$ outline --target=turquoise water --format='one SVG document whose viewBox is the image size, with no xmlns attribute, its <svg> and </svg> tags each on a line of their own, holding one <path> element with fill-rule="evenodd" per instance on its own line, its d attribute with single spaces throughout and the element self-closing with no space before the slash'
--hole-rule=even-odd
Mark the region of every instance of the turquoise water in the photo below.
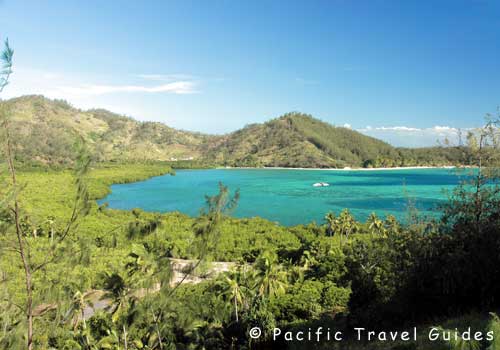
<svg viewBox="0 0 500 350">
<path fill-rule="evenodd" d="M 238 217 L 251 217 L 258 216 L 287 225 L 307 223 L 313 221 L 322 222 L 326 212 L 333 211 L 338 214 L 342 209 L 349 208 L 358 220 L 364 220 L 372 212 L 382 215 L 391 214 L 404 221 L 408 199 L 412 199 L 422 215 L 439 216 L 437 206 L 447 198 L 446 190 L 451 191 L 464 177 L 449 169 L 419 169 L 363 171 L 267 169 L 211 169 L 209 170 L 178 170 L 175 176 L 166 175 L 135 183 L 127 184 L 113 185 L 111 194 L 99 202 L 108 202 L 111 208 L 124 209 L 141 208 L 145 210 L 162 212 L 177 211 L 195 216 L 204 205 L 204 195 L 217 193 L 219 180 L 233 190 L 240 188 L 241 198 L 234 215 Z M 315 182 L 328 182 L 330 187 L 312 187 Z"/>
</svg>

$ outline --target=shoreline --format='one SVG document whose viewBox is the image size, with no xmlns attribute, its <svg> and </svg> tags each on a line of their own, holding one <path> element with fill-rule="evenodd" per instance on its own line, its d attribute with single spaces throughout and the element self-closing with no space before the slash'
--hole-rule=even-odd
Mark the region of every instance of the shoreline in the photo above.
<svg viewBox="0 0 500 350">
<path fill-rule="evenodd" d="M 274 170 L 307 170 L 316 171 L 320 170 L 329 171 L 379 171 L 402 170 L 407 170 L 430 169 L 453 169 L 458 168 L 455 166 L 413 166 L 409 167 L 393 167 L 371 168 L 352 168 L 348 167 L 344 168 L 314 168 L 292 167 L 217 167 L 213 169 L 224 169 L 228 170 L 235 169 L 260 169 L 267 170 L 265 169 Z"/>
</svg>

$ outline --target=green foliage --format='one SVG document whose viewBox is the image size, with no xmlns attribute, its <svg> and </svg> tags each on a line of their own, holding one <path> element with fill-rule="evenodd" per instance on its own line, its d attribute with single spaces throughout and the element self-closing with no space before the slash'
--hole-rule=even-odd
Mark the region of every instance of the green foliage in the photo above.
<svg viewBox="0 0 500 350">
<path fill-rule="evenodd" d="M 310 167 L 329 167 L 362 166 L 365 159 L 380 155 L 398 154 L 393 148 L 384 142 L 363 135 L 357 132 L 345 128 L 335 127 L 327 123 L 315 119 L 308 115 L 297 113 L 289 113 L 281 117 L 262 124 L 253 124 L 226 136 L 208 147 L 207 159 L 213 158 L 216 162 L 225 165 L 246 167 L 251 166 Z"/>
<path fill-rule="evenodd" d="M 449 340 L 446 341 L 449 345 L 449 349 L 452 350 L 480 350 L 481 347 L 479 342 L 474 340 L 465 340 L 461 337 L 454 338 L 456 337 L 451 336 Z M 445 333 L 454 334 L 454 330 L 443 329 L 442 327 L 437 327 L 437 328 L 441 333 Z"/>
<path fill-rule="evenodd" d="M 487 327 L 488 331 L 491 331 L 495 335 L 493 339 L 490 343 L 487 349 L 488 350 L 496 350 L 500 349 L 500 337 L 498 336 L 500 333 L 500 319 L 497 314 L 493 313 L 490 313 L 490 320 Z"/>
<path fill-rule="evenodd" d="M 4 88 L 9 84 L 9 78 L 12 73 L 12 61 L 14 52 L 10 46 L 7 38 L 4 43 L 4 48 L 0 55 L 0 61 L 2 64 L 0 72 L 0 94 Z"/>
<path fill-rule="evenodd" d="M 146 122 L 141 122 L 102 110 L 92 110 L 84 111 L 71 107 L 67 102 L 56 100 L 50 100 L 41 96 L 25 96 L 1 102 L 2 108 L 8 110 L 12 120 L 12 134 L 16 151 L 16 160 L 26 165 L 66 166 L 74 161 L 72 146 L 78 138 L 83 138 L 89 146 L 95 159 L 99 161 L 131 162 L 146 161 L 169 161 L 173 159 L 188 159 L 192 157 L 196 158 L 200 156 L 200 145 L 209 137 L 205 135 L 172 129 L 160 123 Z"/>
<path fill-rule="evenodd" d="M 500 223 L 500 112 L 495 119 L 489 119 L 483 128 L 468 133 L 468 158 L 470 163 L 474 168 L 470 175 L 471 180 L 456 187 L 447 203 L 442 206 L 444 213 L 442 220 L 444 224 L 450 227 L 465 226 L 474 230 L 479 234 L 485 227 L 496 226 Z"/>
<path fill-rule="evenodd" d="M 321 282 L 312 280 L 307 280 L 302 283 L 294 284 L 282 298 L 277 299 L 274 303 L 276 308 L 275 312 L 280 320 L 287 321 L 291 323 L 299 321 L 309 321 L 318 318 L 324 310 L 322 297 L 324 285 Z"/>
<path fill-rule="evenodd" d="M 27 168 L 51 167 L 56 168 L 66 167 L 75 161 L 71 146 L 81 137 L 89 146 L 95 160 L 101 162 L 134 162 L 163 161 L 173 168 L 202 168 L 220 165 L 227 166 L 258 167 L 262 166 L 339 168 L 346 167 L 383 167 L 433 165 L 437 166 L 462 164 L 467 161 L 465 147 L 437 147 L 422 149 L 397 149 L 381 141 L 342 127 L 336 127 L 302 113 L 290 113 L 262 124 L 254 124 L 224 136 L 213 136 L 173 129 L 158 122 L 141 122 L 100 109 L 84 111 L 75 108 L 64 101 L 47 99 L 42 96 L 25 96 L 1 102 L 1 107 L 7 110 L 12 120 L 12 132 L 17 161 Z M 5 64 L 4 72 L 8 73 L 10 68 Z"/>
<path fill-rule="evenodd" d="M 98 312 L 86 322 L 86 330 L 77 317 L 71 317 L 62 325 L 75 334 L 56 337 L 61 345 L 78 343 L 83 349 L 88 342 L 101 347 L 122 346 L 126 338 L 129 348 L 149 347 L 159 349 L 160 339 L 163 347 L 206 343 L 224 349 L 235 339 L 242 345 L 249 341 L 246 332 L 254 326 L 303 327 L 315 320 L 335 320 L 341 314 L 364 324 L 404 323 L 424 315 L 436 314 L 445 315 L 445 310 L 464 301 L 447 296 L 438 302 L 444 306 L 437 311 L 434 303 L 428 304 L 427 293 L 438 289 L 443 278 L 458 279 L 464 296 L 478 294 L 472 300 L 486 300 L 479 295 L 495 295 L 490 286 L 494 286 L 497 260 L 479 260 L 472 255 L 489 247 L 493 251 L 498 243 L 467 238 L 468 245 L 463 246 L 464 236 L 416 231 L 409 231 L 392 217 L 381 219 L 373 215 L 366 224 L 355 222 L 346 210 L 338 216 L 331 215 L 333 235 L 325 235 L 325 226 L 310 225 L 285 228 L 262 219 L 235 219 L 222 214 L 233 208 L 235 202 L 228 189 L 221 186 L 218 196 L 207 198 L 207 211 L 198 219 L 176 213 L 160 214 L 137 210 L 126 212 L 92 205 L 88 216 L 78 225 L 77 240 L 66 247 L 70 253 L 35 283 L 48 283 L 54 286 L 76 315 L 84 305 L 96 304 L 96 300 L 84 292 L 94 289 L 107 290 L 104 300 L 112 300 L 105 311 Z M 20 178 L 25 184 L 21 199 L 31 219 L 26 225 L 37 228 L 38 237 L 32 244 L 38 245 L 50 239 L 52 227 L 57 238 L 63 231 L 65 219 L 70 217 L 72 197 L 67 190 L 78 188 L 70 172 L 48 170 L 41 172 L 32 170 L 21 174 Z M 202 254 L 220 261 L 237 261 L 240 267 L 222 275 L 209 277 L 197 285 L 180 285 L 172 296 L 170 282 L 172 275 L 169 257 L 197 259 L 203 247 L 209 248 Z M 91 199 L 106 193 L 110 181 L 122 182 L 170 171 L 160 164 L 128 165 L 108 165 L 93 168 L 86 178 Z M 479 270 L 479 266 L 491 266 L 488 274 L 461 276 L 466 260 L 471 272 Z M 2 258 L 1 270 L 13 277 L 19 271 Z M 10 297 L 16 298 L 16 279 L 12 278 L 8 290 Z M 56 319 L 48 312 L 39 322 L 47 324 Z M 88 258 L 80 260 L 81 243 L 85 243 Z M 457 267 L 448 269 L 441 275 L 436 273 L 442 266 Z M 189 270 L 190 275 L 203 276 L 206 272 Z M 216 233 L 209 240 L 205 230 Z M 46 298 L 40 294 L 36 300 Z M 37 341 L 44 342 L 40 334 Z"/>
<path fill-rule="evenodd" d="M 53 241 L 62 237 L 74 212 L 87 215 L 73 227 L 73 239 L 65 241 L 58 252 L 58 259 L 41 273 L 34 275 L 36 320 L 35 342 L 41 348 L 123 349 L 126 343 L 128 349 L 206 348 L 221 349 L 274 345 L 265 334 L 257 344 L 247 337 L 251 327 L 294 329 L 304 329 L 315 324 L 328 325 L 340 330 L 352 323 L 374 328 L 395 327 L 399 328 L 437 318 L 443 319 L 472 310 L 494 310 L 500 306 L 499 254 L 500 236 L 494 209 L 483 213 L 482 231 L 475 231 L 474 215 L 467 215 L 449 225 L 430 223 L 403 225 L 390 215 L 384 219 L 372 214 L 366 223 L 356 222 L 348 210 L 326 214 L 324 226 L 314 224 L 284 227 L 260 218 L 237 219 L 230 216 L 239 196 L 221 184 L 217 195 L 206 198 L 206 207 L 196 219 L 179 213 L 151 213 L 136 209 L 129 211 L 113 210 L 90 201 L 108 194 L 110 184 L 132 181 L 172 172 L 165 163 L 99 163 L 89 169 L 87 157 L 82 157 L 72 165 L 73 171 L 42 168 L 25 168 L 18 176 L 23 190 L 18 195 L 25 212 L 21 221 L 30 243 L 34 263 L 42 262 Z M 14 305 L 24 302 L 20 266 L 11 263 L 15 253 L 6 250 L 0 259 L 4 289 L 0 304 L 2 330 L 0 346 L 11 348 L 23 342 L 22 314 Z M 462 328 L 464 323 L 442 322 L 444 329 Z M 484 197 L 484 208 L 494 208 L 494 197 Z M 7 214 L 0 219 L 7 229 L 12 222 Z M 182 269 L 175 267 L 177 259 L 186 259 Z M 82 316 L 93 306 L 99 306 L 87 317 Z M 75 193 L 84 200 L 75 202 Z M 486 329 L 488 325 L 481 323 L 478 329 Z M 489 328 L 497 327 L 493 318 Z M 456 346 L 477 346 L 464 343 Z"/>
</svg>

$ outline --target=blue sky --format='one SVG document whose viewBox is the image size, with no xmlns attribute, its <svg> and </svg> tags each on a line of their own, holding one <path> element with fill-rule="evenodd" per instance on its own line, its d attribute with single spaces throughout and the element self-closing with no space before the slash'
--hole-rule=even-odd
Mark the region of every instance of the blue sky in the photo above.
<svg viewBox="0 0 500 350">
<path fill-rule="evenodd" d="M 265 121 L 290 111 L 302 111 L 339 126 L 345 125 L 399 145 L 416 146 L 434 144 L 438 138 L 455 135 L 455 129 L 481 126 L 485 113 L 495 111 L 500 102 L 500 2 L 492 0 L 413 1 L 409 0 L 250 1 L 27 1 L 0 0 L 0 38 L 8 36 L 15 51 L 15 72 L 5 97 L 34 93 L 65 99 L 80 108 L 102 107 L 140 119 L 161 121 L 173 127 L 211 133 L 226 133 L 249 123 Z"/>
</svg>

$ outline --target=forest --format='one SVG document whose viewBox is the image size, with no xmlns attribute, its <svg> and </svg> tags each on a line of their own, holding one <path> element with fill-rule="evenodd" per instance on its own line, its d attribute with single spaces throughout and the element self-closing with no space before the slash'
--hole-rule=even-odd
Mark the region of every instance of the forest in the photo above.
<svg viewBox="0 0 500 350">
<path fill-rule="evenodd" d="M 177 213 L 152 213 L 136 209 L 129 211 L 111 209 L 95 201 L 108 194 L 110 184 L 136 181 L 158 175 L 175 174 L 170 163 L 151 159 L 101 159 L 98 147 L 83 137 L 73 136 L 70 147 L 62 147 L 70 160 L 51 167 L 39 161 L 26 161 L 25 139 L 16 137 L 8 104 L 1 104 L 2 166 L 0 170 L 0 349 L 281 349 L 285 348 L 354 349 L 500 349 L 500 335 L 491 339 L 441 338 L 432 342 L 425 335 L 431 326 L 444 331 L 465 332 L 469 326 L 480 332 L 500 334 L 500 216 L 500 141 L 498 115 L 488 119 L 484 127 L 468 135 L 467 144 L 449 152 L 456 163 L 471 166 L 471 181 L 458 186 L 441 209 L 444 215 L 438 220 L 426 220 L 409 204 L 406 222 L 399 222 L 393 217 L 378 217 L 373 213 L 366 222 L 357 222 L 347 208 L 340 213 L 326 212 L 323 222 L 287 227 L 260 218 L 238 219 L 230 217 L 240 198 L 238 190 L 220 184 L 218 194 L 206 197 L 206 206 L 196 218 Z M 308 117 L 291 115 L 279 119 L 298 139 L 284 135 L 281 128 L 267 128 L 290 151 L 304 143 L 303 135 L 316 149 L 321 149 L 320 160 L 338 159 L 339 166 L 374 159 L 368 166 L 384 164 L 399 152 L 375 139 L 366 141 L 380 146 L 380 153 L 359 149 L 356 154 L 338 151 L 336 144 L 325 141 L 321 134 L 324 127 Z M 278 327 L 284 332 L 319 327 L 343 330 L 346 337 L 342 343 L 273 340 L 271 330 Z M 377 331 L 406 330 L 418 325 L 419 337 L 413 342 L 355 341 L 353 330 L 358 325 Z M 6 42 L 0 91 L 7 85 L 11 72 L 13 52 Z M 263 330 L 263 335 L 256 340 L 249 335 L 256 326 Z M 414 162 L 427 161 L 430 153 L 423 151 Z M 275 145 L 262 145 L 266 152 Z"/>
<path fill-rule="evenodd" d="M 156 161 L 172 162 L 175 167 L 244 167 L 371 168 L 407 166 L 452 166 L 464 161 L 464 148 L 460 145 L 438 145 L 426 148 L 396 148 L 384 142 L 343 127 L 337 127 L 302 113 L 292 112 L 262 124 L 253 124 L 224 135 L 210 135 L 174 129 L 158 122 L 142 122 L 101 109 L 80 110 L 61 100 L 51 100 L 42 96 L 24 96 L 0 102 L 10 117 L 10 131 L 14 139 L 20 138 L 24 141 L 16 145 L 16 160 L 26 165 L 65 168 L 73 163 L 72 145 L 82 138 L 97 162 L 133 162 Z"/>
</svg>

